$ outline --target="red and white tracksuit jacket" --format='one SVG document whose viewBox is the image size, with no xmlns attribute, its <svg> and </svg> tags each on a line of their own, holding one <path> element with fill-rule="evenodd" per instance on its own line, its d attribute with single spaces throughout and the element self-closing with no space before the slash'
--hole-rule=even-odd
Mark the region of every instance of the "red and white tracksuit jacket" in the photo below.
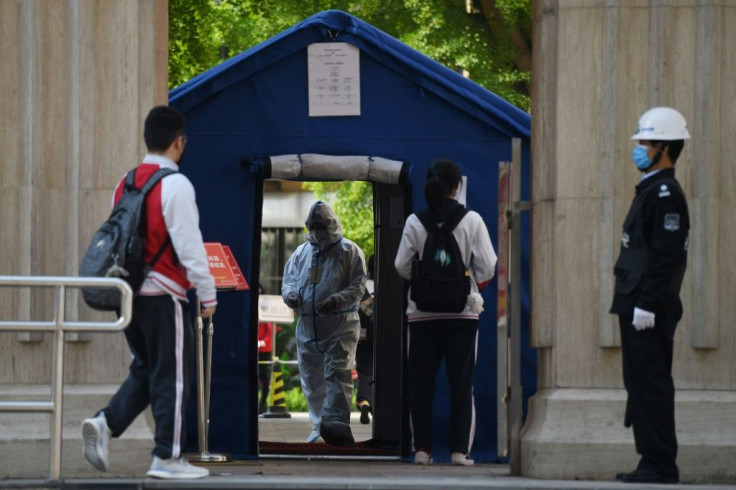
<svg viewBox="0 0 736 490">
<path fill-rule="evenodd" d="M 168 176 L 155 185 L 149 194 L 146 203 L 147 231 L 144 260 L 149 263 L 165 241 L 167 236 L 171 236 L 171 243 L 160 257 L 146 278 L 140 291 L 140 295 L 155 295 L 168 294 L 178 299 L 187 301 L 186 291 L 193 285 L 197 290 L 197 295 L 203 307 L 217 305 L 214 280 L 210 273 L 199 224 L 199 213 L 196 203 L 194 187 L 187 177 L 178 172 L 178 165 L 171 160 L 161 155 L 147 154 L 136 170 L 135 185 L 140 188 L 150 176 L 160 168 L 170 168 L 178 173 Z M 114 202 L 118 201 L 122 194 L 125 176 L 115 189 Z"/>
</svg>

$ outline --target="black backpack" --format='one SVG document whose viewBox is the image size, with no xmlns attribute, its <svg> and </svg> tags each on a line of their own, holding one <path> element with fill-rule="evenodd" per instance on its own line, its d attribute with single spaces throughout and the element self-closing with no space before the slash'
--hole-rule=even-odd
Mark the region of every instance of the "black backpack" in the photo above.
<svg viewBox="0 0 736 490">
<path fill-rule="evenodd" d="M 452 232 L 467 213 L 467 209 L 461 206 L 446 220 L 440 229 L 431 213 L 427 210 L 419 211 L 416 215 L 428 233 L 421 258 L 416 257 L 412 263 L 410 299 L 415 302 L 418 309 L 428 312 L 439 312 L 458 313 L 464 310 L 470 289 L 469 271 L 464 263 L 456 240 Z"/>
<path fill-rule="evenodd" d="M 118 277 L 128 281 L 134 293 L 138 292 L 148 272 L 160 257 L 170 242 L 169 236 L 148 265 L 143 261 L 146 232 L 145 208 L 146 196 L 150 191 L 162 178 L 175 172 L 174 170 L 163 168 L 156 171 L 140 189 L 135 186 L 135 169 L 131 170 L 126 176 L 122 195 L 114 207 L 109 217 L 101 226 L 93 237 L 80 263 L 79 276 L 86 277 Z M 117 289 L 109 288 L 81 287 L 85 302 L 94 309 L 114 311 L 120 308 L 121 293 Z"/>
</svg>

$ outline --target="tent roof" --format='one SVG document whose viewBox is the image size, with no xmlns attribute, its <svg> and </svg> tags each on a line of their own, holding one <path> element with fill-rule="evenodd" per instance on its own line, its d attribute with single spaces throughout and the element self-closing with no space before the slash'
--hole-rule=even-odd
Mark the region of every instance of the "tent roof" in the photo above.
<svg viewBox="0 0 736 490">
<path fill-rule="evenodd" d="M 453 71 L 358 18 L 339 10 L 328 10 L 312 16 L 266 41 L 231 58 L 170 91 L 170 101 L 185 112 L 201 103 L 213 95 L 316 42 L 347 42 L 357 47 L 366 55 L 378 60 L 386 66 L 476 117 L 510 137 L 521 137 L 528 140 L 530 136 L 530 116 L 526 113 L 474 82 Z"/>
</svg>

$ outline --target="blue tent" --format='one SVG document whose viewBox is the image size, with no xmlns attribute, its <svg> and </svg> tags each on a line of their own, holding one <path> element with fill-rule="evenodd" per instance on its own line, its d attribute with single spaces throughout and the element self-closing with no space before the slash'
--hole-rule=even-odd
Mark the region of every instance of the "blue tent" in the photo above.
<svg viewBox="0 0 736 490">
<path fill-rule="evenodd" d="M 408 177 L 398 184 L 375 188 L 377 206 L 383 205 L 386 214 L 376 213 L 383 239 L 377 237 L 379 283 L 399 301 L 386 297 L 384 323 L 376 322 L 385 339 L 376 353 L 376 391 L 383 390 L 384 418 L 376 414 L 375 438 L 406 456 L 409 450 L 404 361 L 406 339 L 402 313 L 403 285 L 395 279 L 392 264 L 404 216 L 424 207 L 423 182 L 429 164 L 438 157 L 455 159 L 467 177 L 467 206 L 482 215 L 496 245 L 498 161 L 511 161 L 511 138 L 522 139 L 523 198 L 529 199 L 530 116 L 487 90 L 357 18 L 340 11 L 325 11 L 230 59 L 170 91 L 170 104 L 186 114 L 188 129 L 188 144 L 181 170 L 195 183 L 204 239 L 229 244 L 250 285 L 258 283 L 263 179 L 268 177 L 259 163 L 271 156 L 303 153 L 376 156 L 403 162 L 410 168 Z M 209 450 L 248 458 L 257 457 L 256 352 L 257 311 L 254 292 L 221 292 L 216 320 L 212 369 Z M 311 43 L 347 43 L 359 49 L 360 116 L 309 117 L 307 48 Z M 472 453 L 477 461 L 496 461 L 496 280 L 484 292 L 486 314 L 481 315 L 475 390 L 477 425 Z M 440 374 L 436 404 L 435 460 L 447 457 L 448 397 L 446 379 Z M 528 301 L 526 278 L 522 287 L 524 339 L 522 376 L 525 400 L 536 390 L 536 359 L 528 344 Z M 191 402 L 188 420 L 188 450 L 197 451 L 196 403 Z M 528 277 L 529 247 L 527 232 L 523 247 L 524 278 Z"/>
</svg>

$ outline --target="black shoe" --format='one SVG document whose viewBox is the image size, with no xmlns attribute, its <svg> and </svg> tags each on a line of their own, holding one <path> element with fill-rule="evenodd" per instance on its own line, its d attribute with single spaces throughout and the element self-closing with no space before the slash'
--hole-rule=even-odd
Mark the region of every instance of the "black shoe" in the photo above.
<svg viewBox="0 0 736 490">
<path fill-rule="evenodd" d="M 616 480 L 617 480 L 627 483 L 657 483 L 674 484 L 679 482 L 679 477 L 665 477 L 653 471 L 641 468 L 640 468 L 628 473 L 620 473 L 616 475 Z"/>
<path fill-rule="evenodd" d="M 365 404 L 361 406 L 360 424 L 370 424 L 370 416 L 371 408 L 369 404 Z"/>
<path fill-rule="evenodd" d="M 324 421 L 324 419 L 320 425 L 320 435 L 327 444 L 335 446 L 346 446 L 354 444 L 354 438 L 349 425 L 339 421 Z"/>
</svg>

